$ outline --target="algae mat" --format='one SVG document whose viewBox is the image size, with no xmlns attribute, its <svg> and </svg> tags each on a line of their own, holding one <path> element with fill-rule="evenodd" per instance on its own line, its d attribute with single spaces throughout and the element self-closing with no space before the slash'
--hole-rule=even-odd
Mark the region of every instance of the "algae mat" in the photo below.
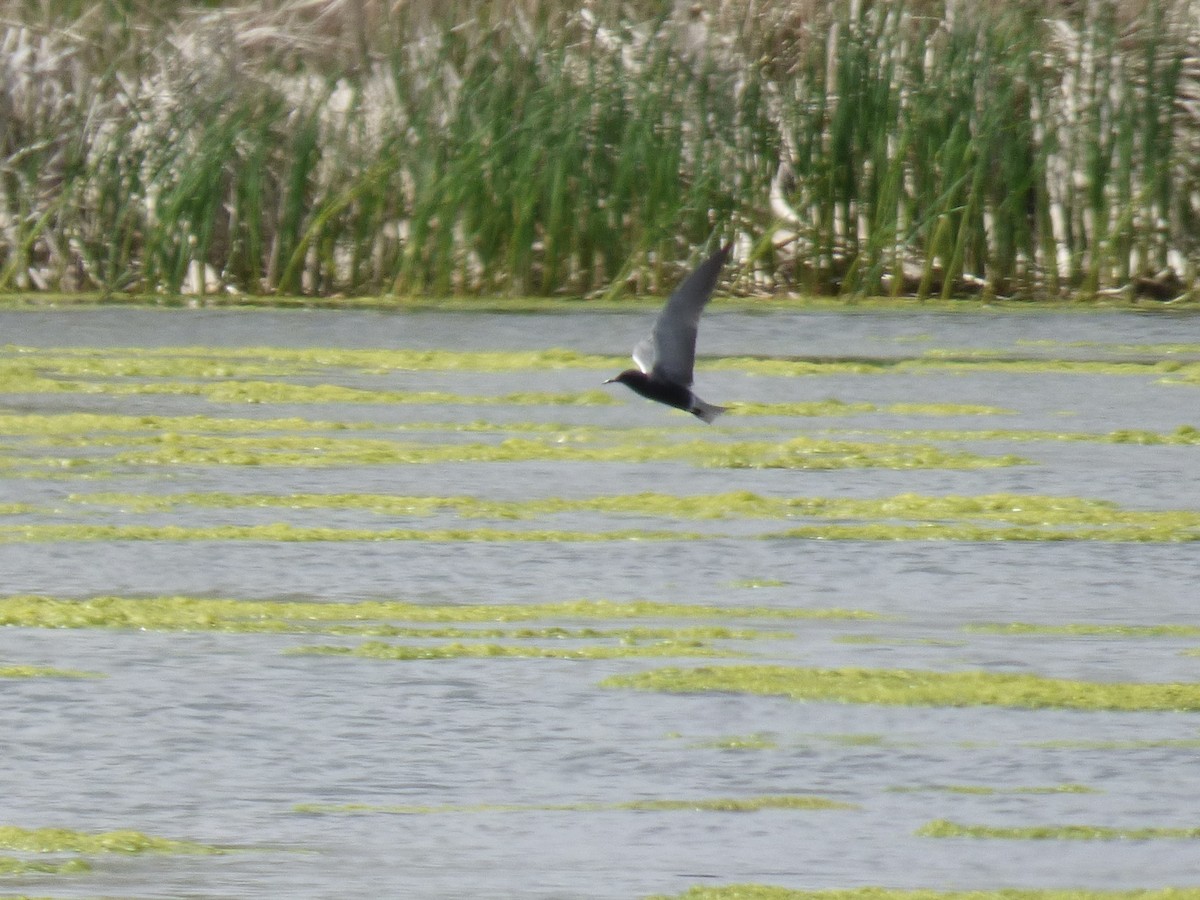
<svg viewBox="0 0 1200 900">
<path fill-rule="evenodd" d="M 718 299 L 702 328 L 697 389 L 735 410 L 712 427 L 604 386 L 648 324 L 646 307 L 524 312 L 0 309 L 0 731 L 6 762 L 0 781 L 0 894 L 48 896 L 387 896 L 515 898 L 758 897 L 882 900 L 1185 898 L 1195 895 L 1200 859 L 1194 812 L 1200 789 L 1200 632 L 1195 617 L 1195 539 L 1200 536 L 1199 319 L 1114 313 L 724 310 Z"/>
</svg>

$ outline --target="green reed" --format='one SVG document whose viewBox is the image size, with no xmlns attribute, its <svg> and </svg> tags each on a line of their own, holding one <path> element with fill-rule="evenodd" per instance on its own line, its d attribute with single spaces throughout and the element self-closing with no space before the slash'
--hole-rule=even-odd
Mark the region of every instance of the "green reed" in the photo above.
<svg viewBox="0 0 1200 900">
<path fill-rule="evenodd" d="M 1197 80 L 1188 50 L 1199 34 L 1183 0 L 1152 0 L 1140 8 L 1101 0 L 1066 8 L 1037 2 L 969 8 L 934 0 L 865 5 L 838 0 L 801 22 L 781 0 L 742 10 L 722 4 L 663 13 L 653 4 L 597 3 L 583 11 L 551 4 L 343 4 L 316 23 L 297 1 L 241 7 L 196 3 L 168 15 L 152 0 L 0 4 L 0 290 L 350 294 L 584 294 L 603 289 L 665 292 L 703 245 L 738 238 L 741 283 L 746 289 L 852 295 L 893 294 L 1046 297 L 1116 291 L 1174 297 L 1191 290 L 1200 256 Z"/>
</svg>

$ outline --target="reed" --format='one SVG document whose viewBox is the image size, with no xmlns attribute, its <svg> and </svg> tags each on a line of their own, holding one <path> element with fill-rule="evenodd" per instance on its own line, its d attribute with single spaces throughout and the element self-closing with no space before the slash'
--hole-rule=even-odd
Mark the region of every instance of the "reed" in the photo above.
<svg viewBox="0 0 1200 900">
<path fill-rule="evenodd" d="M 1191 0 L 1091 0 L 1080 5 L 1040 0 L 985 6 L 949 1 L 705 4 L 661 12 L 661 4 L 599 2 L 582 9 L 529 0 L 487 5 L 369 0 L 280 0 L 264 4 L 163 6 L 150 0 L 0 2 L 0 289 L 152 293 L 455 294 L 545 295 L 667 290 L 702 245 L 733 238 L 744 291 L 1043 298 L 1111 293 L 1174 299 L 1194 290 L 1200 258 L 1200 27 Z"/>
</svg>

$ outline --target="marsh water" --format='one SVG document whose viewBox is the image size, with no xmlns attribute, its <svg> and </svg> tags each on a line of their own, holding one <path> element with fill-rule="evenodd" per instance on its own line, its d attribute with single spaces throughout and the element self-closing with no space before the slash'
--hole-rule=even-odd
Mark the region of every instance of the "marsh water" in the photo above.
<svg viewBox="0 0 1200 900">
<path fill-rule="evenodd" d="M 700 518 L 576 508 L 513 517 L 443 508 L 419 515 L 342 504 L 188 503 L 155 509 L 87 494 L 460 497 L 511 503 L 639 495 L 862 499 L 1005 495 L 1106 500 L 1122 511 L 1193 515 L 1200 510 L 1200 445 L 1186 437 L 1200 422 L 1200 383 L 1185 376 L 1200 354 L 1200 316 L 1159 312 L 749 312 L 715 309 L 702 326 L 697 392 L 712 403 L 788 404 L 834 400 L 861 410 L 828 415 L 727 415 L 711 427 L 610 385 L 615 403 L 226 402 L 206 393 L 113 391 L 166 378 L 137 372 L 67 373 L 62 357 L 101 360 L 199 348 L 213 358 L 248 348 L 539 351 L 624 356 L 648 326 L 652 311 L 511 313 L 96 309 L 0 311 L 0 349 L 11 366 L 30 364 L 70 389 L 14 389 L 0 396 L 5 467 L 0 473 L 0 593 L 65 599 L 186 597 L 332 604 L 382 600 L 450 610 L 481 605 L 528 612 L 529 638 L 485 617 L 461 626 L 502 630 L 479 640 L 508 647 L 611 649 L 612 654 L 455 656 L 470 637 L 386 637 L 387 643 L 452 647 L 439 659 L 386 659 L 295 650 L 362 645 L 361 635 L 293 629 L 11 626 L 0 630 L 0 665 L 76 670 L 96 677 L 0 678 L 0 825 L 99 833 L 125 829 L 213 846 L 224 853 L 89 854 L 89 872 L 0 875 L 0 892 L 66 897 L 209 897 L 632 898 L 742 881 L 798 888 L 1143 888 L 1200 883 L 1200 839 L 1169 833 L 1107 839 L 1004 837 L 1003 829 L 1079 825 L 1126 830 L 1200 827 L 1200 712 L 808 702 L 743 693 L 655 693 L 600 684 L 611 676 L 653 669 L 737 664 L 1020 673 L 1097 683 L 1200 682 L 1197 546 L 1186 528 L 1168 539 L 1108 540 L 1073 534 L 930 539 L 787 531 L 796 521 L 733 515 Z M 170 436 L 119 437 L 99 419 L 68 440 L 44 422 L 76 414 L 252 420 L 341 423 L 345 435 L 438 448 L 419 461 L 263 461 L 119 456 Z M 280 382 L 475 397 L 591 393 L 611 372 L 590 366 L 395 369 L 326 364 L 316 356 Z M 654 459 L 554 457 L 552 448 L 780 444 L 807 437 L 850 443 L 918 443 L 1007 465 L 719 465 L 688 457 Z M 593 639 L 580 630 L 708 625 L 756 632 L 706 644 L 726 657 L 620 655 L 642 638 Z M 528 606 L 578 600 L 648 601 L 721 611 L 605 620 Z M 774 375 L 702 364 L 721 357 L 829 361 L 828 373 Z M 712 808 L 703 801 L 825 797 L 836 808 Z M 498 460 L 454 451 L 534 439 L 545 452 Z M 994 830 L 977 837 L 933 837 L 919 831 L 939 819 Z M 381 531 L 380 539 L 270 534 L 276 527 Z M 179 532 L 105 535 L 89 526 L 179 527 Z M 187 529 L 262 526 L 265 530 L 203 539 Z M 772 619 L 771 611 L 856 612 Z M 990 626 L 1089 626 L 1073 632 Z M 896 364 L 950 359 L 962 366 Z"/>
</svg>

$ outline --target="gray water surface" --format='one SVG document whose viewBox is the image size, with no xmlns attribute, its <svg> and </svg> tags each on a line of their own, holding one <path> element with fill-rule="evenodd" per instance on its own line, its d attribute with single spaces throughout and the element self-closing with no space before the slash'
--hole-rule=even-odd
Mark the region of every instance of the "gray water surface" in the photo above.
<svg viewBox="0 0 1200 900">
<path fill-rule="evenodd" d="M 3 477 L 0 503 L 29 503 L 37 511 L 3 517 L 5 523 L 290 524 L 354 528 L 663 529 L 716 535 L 706 540 L 559 542 L 0 541 L 0 593 L 67 597 L 179 595 L 330 602 L 391 599 L 431 605 L 545 603 L 586 598 L 792 609 L 848 608 L 883 615 L 875 620 L 719 621 L 790 633 L 734 647 L 752 659 L 451 659 L 402 662 L 287 654 L 297 646 L 355 641 L 321 635 L 0 628 L 0 664 L 84 669 L 102 679 L 0 679 L 0 824 L 100 831 L 131 829 L 231 848 L 220 856 L 89 855 L 90 874 L 0 876 L 0 892 L 74 897 L 209 897 L 630 898 L 749 881 L 798 888 L 1143 888 L 1200 883 L 1200 839 L 1085 841 L 927 838 L 915 832 L 935 819 L 997 827 L 1080 824 L 1131 829 L 1200 826 L 1200 714 L 859 706 L 726 694 L 680 696 L 598 688 L 604 677 L 661 667 L 736 663 L 1028 673 L 1075 680 L 1195 683 L 1200 677 L 1200 638 L 1019 636 L 971 631 L 985 622 L 1199 625 L 1195 543 L 860 541 L 760 539 L 789 525 L 777 520 L 660 521 L 652 517 L 575 513 L 523 522 L 384 516 L 363 511 L 179 507 L 159 514 L 79 504 L 68 495 L 91 492 L 371 493 L 521 499 L 658 492 L 681 495 L 743 490 L 776 497 L 886 497 L 902 493 L 1076 495 L 1143 510 L 1200 510 L 1200 446 L 985 440 L 941 446 L 988 455 L 1018 454 L 1029 464 L 995 469 L 710 469 L 679 463 L 526 462 L 324 467 L 126 466 L 83 477 Z M 984 372 L 776 378 L 701 370 L 696 388 L 708 400 L 978 403 L 1010 409 L 1000 416 L 915 419 L 882 412 L 862 417 L 725 419 L 712 428 L 616 389 L 620 405 L 562 407 L 215 404 L 196 397 L 53 394 L 0 395 L 0 413 L 94 412 L 370 422 L 443 424 L 391 435 L 398 440 L 500 442 L 508 422 L 667 428 L 675 440 L 784 440 L 802 433 L 854 440 L 901 428 L 1106 432 L 1200 426 L 1200 388 L 1145 375 Z M 519 350 L 555 347 L 623 355 L 648 325 L 646 313 L 491 314 L 125 309 L 0 311 L 0 347 L 308 346 Z M 1119 313 L 739 313 L 715 309 L 702 328 L 701 355 L 905 358 L 933 348 L 1035 358 L 1193 358 L 1200 343 L 1200 317 Z M 464 372 L 386 373 L 368 380 L 375 387 L 474 393 L 592 390 L 608 372 L 561 370 L 497 375 Z M 577 807 L 663 799 L 742 798 L 807 793 L 855 805 L 847 810 L 767 810 L 751 813 Z M 429 813 L 306 814 L 301 804 L 429 807 Z M 767 737 L 774 748 L 737 751 L 714 746 L 723 738 Z M 499 426 L 491 433 L 455 434 L 453 424 L 480 420 Z M 361 384 L 362 373 L 328 371 L 318 382 Z M 1020 790 L 1082 784 L 1089 792 L 1024 793 Z M 23 439 L 6 437 L 5 453 L 27 452 Z M 995 793 L 950 792 L 945 786 L 992 787 Z M 101 446 L 55 452 L 106 455 Z"/>
</svg>

